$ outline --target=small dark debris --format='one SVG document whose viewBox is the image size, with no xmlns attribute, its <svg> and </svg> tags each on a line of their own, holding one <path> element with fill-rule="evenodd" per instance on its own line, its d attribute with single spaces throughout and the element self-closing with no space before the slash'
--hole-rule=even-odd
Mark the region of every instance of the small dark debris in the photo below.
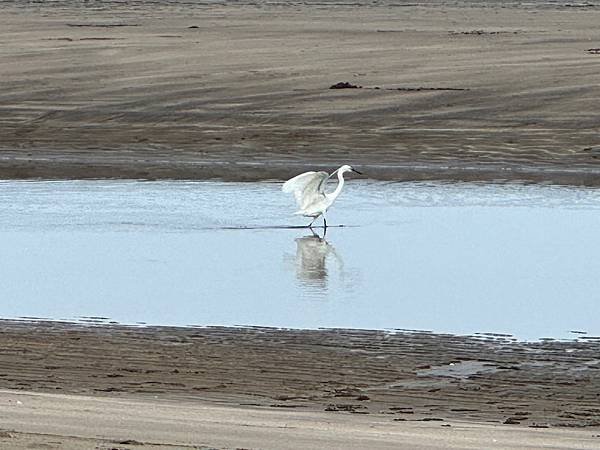
<svg viewBox="0 0 600 450">
<path fill-rule="evenodd" d="M 441 418 L 428 417 L 420 419 L 420 421 L 441 421 L 445 420 Z"/>
<path fill-rule="evenodd" d="M 440 426 L 445 427 L 451 427 L 451 425 L 449 424 L 443 424 Z"/>
<path fill-rule="evenodd" d="M 200 26 L 193 25 L 191 26 L 189 26 L 188 29 L 198 29 L 199 27 Z"/>
<path fill-rule="evenodd" d="M 476 36 L 485 35 L 489 35 L 512 34 L 518 34 L 518 31 L 488 31 L 481 29 L 475 29 L 477 30 L 464 31 L 460 32 L 456 31 L 452 31 L 448 33 L 451 35 L 478 35 Z"/>
<path fill-rule="evenodd" d="M 124 27 L 135 27 L 140 25 L 138 24 L 92 24 L 94 23 L 87 24 L 67 23 L 66 25 L 69 27 L 92 27 L 103 28 Z"/>
<path fill-rule="evenodd" d="M 345 404 L 329 404 L 325 409 L 325 411 L 338 411 L 353 412 L 357 412 L 358 409 L 364 409 L 365 407 L 361 405 Z"/>
<path fill-rule="evenodd" d="M 371 398 L 366 395 L 358 395 L 360 396 L 356 397 L 356 400 L 361 401 L 362 401 L 371 400 L 369 399 Z"/>
<path fill-rule="evenodd" d="M 124 40 L 124 38 L 103 37 L 102 37 L 87 37 L 79 39 L 81 41 L 103 41 L 120 40 Z M 84 320 L 86 321 L 84 322 L 93 321 L 91 320 Z M 94 322 L 98 320 L 94 320 L 93 319 Z"/>
<path fill-rule="evenodd" d="M 528 426 L 531 428 L 549 428 L 549 425 L 547 424 L 541 424 L 535 423 Z"/>
<path fill-rule="evenodd" d="M 127 439 L 127 440 L 118 441 L 117 443 L 119 444 L 130 445 L 143 445 L 143 443 L 142 442 L 131 439 Z"/>
<path fill-rule="evenodd" d="M 386 90 L 391 90 L 411 92 L 432 91 L 467 91 L 470 89 L 466 88 L 454 88 L 432 87 L 419 87 L 413 88 L 407 87 L 403 88 L 401 87 L 399 88 L 389 88 Z"/>
<path fill-rule="evenodd" d="M 279 408 L 299 408 L 303 407 L 303 405 L 289 404 L 271 404 L 270 407 Z"/>
<path fill-rule="evenodd" d="M 588 51 L 587 52 L 591 54 L 600 54 L 600 48 L 591 48 L 586 50 Z"/>
<path fill-rule="evenodd" d="M 339 82 L 329 87 L 331 88 L 328 89 L 358 89 L 363 87 L 361 86 L 354 85 L 348 82 Z"/>
<path fill-rule="evenodd" d="M 481 30 L 475 30 L 458 32 L 456 31 L 451 31 L 450 34 L 455 35 L 459 34 L 466 35 L 480 35 L 487 34 L 485 31 L 480 29 Z"/>
<path fill-rule="evenodd" d="M 509 417 L 502 423 L 507 424 L 520 424 L 520 418 L 517 418 Z"/>
</svg>

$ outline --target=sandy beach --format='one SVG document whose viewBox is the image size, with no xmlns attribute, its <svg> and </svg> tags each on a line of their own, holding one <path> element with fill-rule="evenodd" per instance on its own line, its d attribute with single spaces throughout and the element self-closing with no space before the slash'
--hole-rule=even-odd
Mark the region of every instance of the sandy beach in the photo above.
<svg viewBox="0 0 600 450">
<path fill-rule="evenodd" d="M 585 431 L 575 430 L 524 429 L 513 425 L 476 424 L 457 421 L 447 422 L 441 425 L 437 422 L 392 422 L 388 418 L 353 415 L 333 415 L 321 412 L 292 410 L 272 411 L 250 407 L 231 407 L 204 402 L 101 398 L 97 397 L 0 391 L 0 412 L 8 416 L 7 425 L 30 431 L 0 431 L 0 446 L 16 450 L 36 448 L 59 448 L 68 450 L 117 449 L 121 450 L 196 449 L 206 450 L 218 448 L 237 449 L 365 449 L 479 449 L 484 448 L 507 450 L 554 448 L 581 450 L 598 448 L 598 436 Z"/>
<path fill-rule="evenodd" d="M 82 325 L 52 322 L 2 321 L 0 331 L 3 347 L 0 353 L 0 408 L 4 443 L 12 448 L 25 448 L 30 442 L 51 439 L 67 442 L 73 437 L 98 442 L 102 439 L 221 448 L 539 448 L 553 442 L 554 448 L 598 448 L 600 432 L 598 338 L 584 337 L 571 341 L 520 342 L 503 335 L 454 336 L 411 331 L 383 332 L 360 330 L 282 330 L 270 328 L 220 328 L 129 327 L 116 325 Z"/>
<path fill-rule="evenodd" d="M 360 167 L 373 179 L 525 180 L 583 185 L 599 185 L 600 123 L 597 101 L 600 94 L 599 11 L 596 3 L 438 2 L 377 2 L 361 5 L 331 2 L 273 3 L 102 2 L 87 6 L 71 1 L 29 4 L 2 2 L 0 20 L 0 178 L 148 178 L 253 180 L 281 179 L 309 168 L 339 166 L 343 161 Z M 337 82 L 347 82 L 361 89 L 328 89 Z"/>
</svg>

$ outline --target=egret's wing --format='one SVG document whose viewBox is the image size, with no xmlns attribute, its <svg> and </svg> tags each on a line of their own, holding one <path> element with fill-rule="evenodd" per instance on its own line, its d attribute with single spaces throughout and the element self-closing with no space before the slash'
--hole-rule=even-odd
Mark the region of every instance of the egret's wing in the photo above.
<svg viewBox="0 0 600 450">
<path fill-rule="evenodd" d="M 282 186 L 282 191 L 288 193 L 294 192 L 298 189 L 303 189 L 306 184 L 311 181 L 316 172 L 310 171 L 298 175 L 286 181 Z"/>
<path fill-rule="evenodd" d="M 327 172 L 321 171 L 315 173 L 312 178 L 305 186 L 302 191 L 301 198 L 301 203 L 299 203 L 300 209 L 305 209 L 314 202 L 319 201 L 323 198 L 324 194 L 324 188 L 329 175 Z"/>
<path fill-rule="evenodd" d="M 300 209 L 304 209 L 313 202 L 318 199 L 323 195 L 325 184 L 329 176 L 326 172 L 317 172 L 311 171 L 299 175 L 285 182 L 282 187 L 283 192 L 293 193 Z"/>
</svg>

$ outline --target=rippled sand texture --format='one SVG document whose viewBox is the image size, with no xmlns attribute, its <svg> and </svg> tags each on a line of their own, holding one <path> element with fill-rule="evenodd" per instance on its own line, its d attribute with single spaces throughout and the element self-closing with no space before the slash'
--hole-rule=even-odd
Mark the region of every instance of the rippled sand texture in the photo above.
<svg viewBox="0 0 600 450">
<path fill-rule="evenodd" d="M 475 338 L 417 332 L 391 333 L 373 331 L 347 330 L 296 331 L 262 328 L 135 328 L 120 326 L 91 327 L 53 323 L 23 323 L 2 321 L 0 332 L 2 340 L 0 388 L 71 394 L 173 398 L 212 401 L 232 405 L 266 408 L 297 408 L 329 412 L 382 415 L 390 421 L 431 421 L 464 420 L 472 422 L 519 424 L 526 427 L 560 427 L 575 428 L 600 426 L 600 410 L 597 396 L 600 385 L 600 338 L 584 337 L 571 342 L 545 341 L 534 343 L 517 342 L 505 336 L 481 335 Z"/>
<path fill-rule="evenodd" d="M 348 162 L 367 167 L 372 178 L 532 179 L 581 184 L 598 184 L 597 158 L 600 154 L 600 116 L 597 105 L 600 94 L 600 55 L 591 49 L 600 47 L 600 10 L 596 1 L 585 5 L 535 2 L 524 5 L 503 2 L 397 3 L 383 1 L 361 5 L 326 2 L 252 4 L 228 2 L 217 4 L 173 2 L 56 2 L 44 3 L 0 2 L 0 177 L 146 177 L 256 179 L 287 176 L 309 166 Z M 344 80 L 364 88 L 329 90 L 329 86 Z"/>
</svg>

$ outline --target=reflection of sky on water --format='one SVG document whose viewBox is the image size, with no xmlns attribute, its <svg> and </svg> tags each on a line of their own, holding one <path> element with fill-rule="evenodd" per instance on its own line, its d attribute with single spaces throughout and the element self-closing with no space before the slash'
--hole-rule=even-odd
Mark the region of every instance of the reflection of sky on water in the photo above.
<svg viewBox="0 0 600 450">
<path fill-rule="evenodd" d="M 324 240 L 303 229 L 221 229 L 225 227 L 302 224 L 305 219 L 291 216 L 294 201 L 280 192 L 278 183 L 217 183 L 90 181 L 60 182 L 0 182 L 0 317 L 39 316 L 59 319 L 83 316 L 103 316 L 130 323 L 139 321 L 166 324 L 248 324 L 299 327 L 415 328 L 458 333 L 505 332 L 526 338 L 569 336 L 569 330 L 581 330 L 600 335 L 600 274 L 598 227 L 600 196 L 599 190 L 535 186 L 499 186 L 464 184 L 377 183 L 352 180 L 329 214 L 329 222 L 358 226 L 329 229 Z"/>
</svg>

